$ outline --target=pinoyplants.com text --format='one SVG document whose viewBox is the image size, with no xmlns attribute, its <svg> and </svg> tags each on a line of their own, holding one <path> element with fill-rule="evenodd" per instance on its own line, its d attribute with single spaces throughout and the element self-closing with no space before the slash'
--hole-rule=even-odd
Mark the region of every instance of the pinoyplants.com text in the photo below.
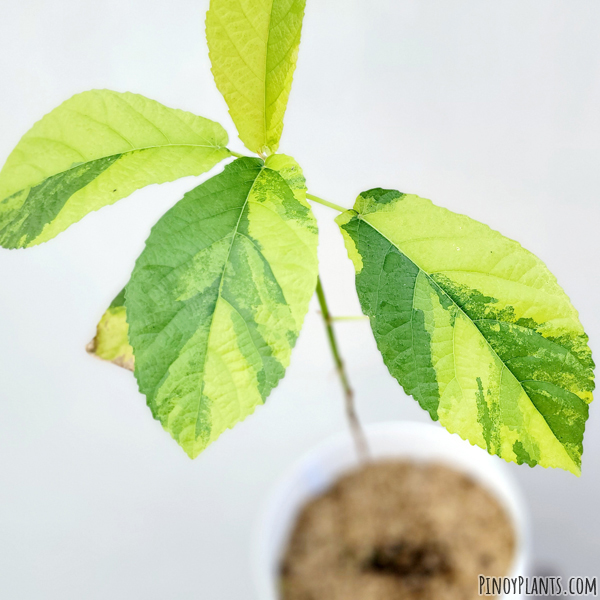
<svg viewBox="0 0 600 600">
<path fill-rule="evenodd" d="M 490 577 L 479 574 L 479 596 L 497 596 L 505 594 L 517 594 L 527 596 L 589 596 L 596 597 L 598 593 L 597 577 L 572 577 L 564 581 L 559 576 L 539 577 L 525 577 L 521 576 L 512 578 L 506 577 Z"/>
</svg>

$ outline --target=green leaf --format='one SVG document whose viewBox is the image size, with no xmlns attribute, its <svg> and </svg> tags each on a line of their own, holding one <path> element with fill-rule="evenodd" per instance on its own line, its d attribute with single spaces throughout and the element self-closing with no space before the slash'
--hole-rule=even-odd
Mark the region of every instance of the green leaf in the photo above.
<svg viewBox="0 0 600 600">
<path fill-rule="evenodd" d="M 580 474 L 583 434 L 594 387 L 593 363 L 587 337 L 571 303 L 545 265 L 516 242 L 467 217 L 436 206 L 428 200 L 391 190 L 373 189 L 359 196 L 354 208 L 337 217 L 356 271 L 356 284 L 363 312 L 369 316 L 378 347 L 390 372 L 430 415 L 447 429 L 509 461 L 558 467 Z"/>
<path fill-rule="evenodd" d="M 135 374 L 154 416 L 193 459 L 225 430 L 251 414 L 257 405 L 262 404 L 283 375 L 317 282 L 317 225 L 305 197 L 304 179 L 298 165 L 288 157 L 276 154 L 265 161 L 244 157 L 227 166 L 223 172 L 185 195 L 154 227 L 125 290 L 130 341 L 135 351 Z"/>
<path fill-rule="evenodd" d="M 128 370 L 134 371 L 134 355 L 128 339 L 128 324 L 126 319 L 125 298 L 125 289 L 123 289 L 112 302 L 98 324 L 95 338 L 87 345 L 87 352 L 99 358 L 113 363 Z"/>
<path fill-rule="evenodd" d="M 206 30 L 214 78 L 218 88 L 228 104 L 230 114 L 238 130 L 240 138 L 250 151 L 267 154 L 277 151 L 283 127 L 283 121 L 297 60 L 305 4 L 305 0 L 211 0 L 206 22 Z"/>
<path fill-rule="evenodd" d="M 139 95 L 102 90 L 95 90 L 76 95 L 45 116 L 26 133 L 10 155 L 0 174 L 0 245 L 6 248 L 29 247 L 49 240 L 89 213 L 114 202 L 149 184 L 168 182 L 184 176 L 198 175 L 209 170 L 220 161 L 231 156 L 226 147 L 228 140 L 226 132 L 219 124 L 183 111 L 169 108 Z"/>
</svg>

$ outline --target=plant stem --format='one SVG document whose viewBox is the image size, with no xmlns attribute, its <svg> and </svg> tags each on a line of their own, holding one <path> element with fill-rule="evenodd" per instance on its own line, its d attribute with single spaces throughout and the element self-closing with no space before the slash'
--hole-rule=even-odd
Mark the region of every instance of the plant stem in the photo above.
<svg viewBox="0 0 600 600">
<path fill-rule="evenodd" d="M 306 196 L 308 199 L 328 207 L 338 211 L 339 212 L 346 212 L 348 209 L 320 198 L 311 194 L 307 193 Z"/>
<path fill-rule="evenodd" d="M 345 396 L 345 407 L 347 416 L 360 462 L 367 462 L 369 453 L 365 435 L 357 416 L 354 401 L 354 392 L 349 382 L 346 372 L 344 364 L 339 352 L 335 335 L 332 324 L 332 320 L 326 300 L 320 277 L 318 277 L 316 291 L 328 337 L 329 344 Z"/>
<path fill-rule="evenodd" d="M 247 156 L 233 151 L 228 149 L 229 153 L 233 156 L 237 158 L 242 158 L 247 157 Z"/>
</svg>

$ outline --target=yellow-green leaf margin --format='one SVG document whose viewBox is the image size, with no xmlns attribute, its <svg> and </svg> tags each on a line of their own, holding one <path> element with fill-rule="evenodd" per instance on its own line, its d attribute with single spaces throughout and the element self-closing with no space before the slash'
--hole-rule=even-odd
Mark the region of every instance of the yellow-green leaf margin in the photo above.
<svg viewBox="0 0 600 600">
<path fill-rule="evenodd" d="M 128 324 L 126 320 L 125 297 L 125 290 L 123 289 L 112 302 L 97 325 L 96 335 L 86 348 L 89 353 L 99 358 L 113 363 L 130 371 L 134 371 L 134 355 L 128 339 Z"/>
<path fill-rule="evenodd" d="M 378 347 L 390 372 L 430 415 L 447 429 L 509 461 L 560 468 L 580 474 L 583 434 L 594 387 L 592 355 L 576 310 L 545 265 L 516 242 L 478 222 L 434 205 L 429 200 L 391 190 L 374 189 L 359 195 L 354 208 L 337 218 L 356 271 L 356 284 L 363 311 L 369 316 Z"/>
<path fill-rule="evenodd" d="M 244 157 L 226 166 L 223 172 L 186 194 L 154 227 L 126 288 L 125 302 L 129 327 L 129 339 L 135 353 L 135 374 L 154 416 L 193 459 L 225 430 L 252 413 L 257 405 L 262 404 L 284 374 L 317 283 L 317 225 L 305 197 L 306 189 L 301 169 L 290 157 L 275 155 L 265 160 Z"/>
<path fill-rule="evenodd" d="M 169 108 L 157 102 L 136 94 L 101 90 L 94 90 L 75 95 L 37 122 L 22 138 L 8 158 L 0 174 L 0 246 L 7 248 L 29 247 L 49 240 L 89 213 L 125 197 L 145 185 L 169 182 L 184 176 L 200 175 L 231 154 L 227 149 L 228 135 L 219 124 L 184 111 Z"/>
<path fill-rule="evenodd" d="M 206 31 L 213 74 L 218 88 L 228 104 L 230 114 L 238 130 L 240 138 L 249 150 L 261 154 L 269 155 L 277 150 L 283 127 L 283 121 L 296 65 L 306 0 L 211 0 L 206 22 Z"/>
</svg>

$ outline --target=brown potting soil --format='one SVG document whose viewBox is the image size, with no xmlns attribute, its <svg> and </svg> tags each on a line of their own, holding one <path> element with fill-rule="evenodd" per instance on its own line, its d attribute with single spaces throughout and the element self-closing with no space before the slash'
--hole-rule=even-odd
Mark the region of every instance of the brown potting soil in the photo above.
<svg viewBox="0 0 600 600">
<path fill-rule="evenodd" d="M 406 462 L 377 462 L 344 476 L 321 496 L 309 502 L 299 515 L 281 566 L 281 595 L 284 600 L 467 600 L 478 598 L 478 575 L 499 576 L 508 574 L 514 552 L 515 536 L 509 517 L 494 497 L 484 488 L 463 474 L 441 465 Z"/>
</svg>

